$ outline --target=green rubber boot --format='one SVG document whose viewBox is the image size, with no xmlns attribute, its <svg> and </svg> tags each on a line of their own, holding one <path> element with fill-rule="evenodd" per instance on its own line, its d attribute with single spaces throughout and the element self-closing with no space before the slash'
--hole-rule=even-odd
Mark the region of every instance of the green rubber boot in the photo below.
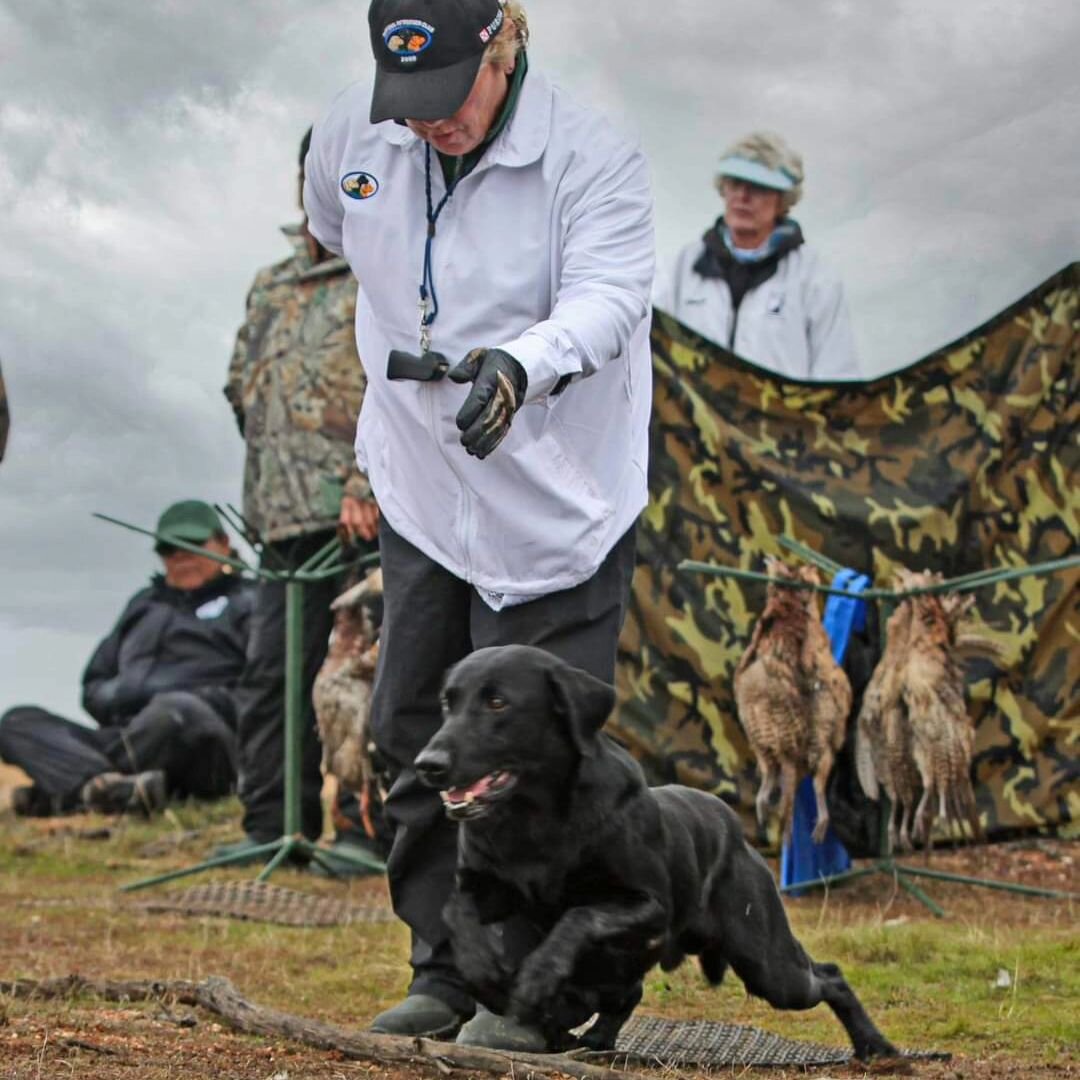
<svg viewBox="0 0 1080 1080">
<path fill-rule="evenodd" d="M 437 1039 L 452 1039 L 466 1018 L 441 999 L 428 995 L 419 993 L 410 995 L 398 1004 L 376 1016 L 369 1027 L 372 1033 L 411 1036 L 424 1036 Z"/>
<path fill-rule="evenodd" d="M 455 1040 L 458 1044 L 500 1050 L 533 1053 L 554 1052 L 555 1048 L 550 1045 L 547 1039 L 539 1029 L 510 1017 L 499 1015 L 478 1006 L 475 1016 L 462 1027 Z"/>
</svg>

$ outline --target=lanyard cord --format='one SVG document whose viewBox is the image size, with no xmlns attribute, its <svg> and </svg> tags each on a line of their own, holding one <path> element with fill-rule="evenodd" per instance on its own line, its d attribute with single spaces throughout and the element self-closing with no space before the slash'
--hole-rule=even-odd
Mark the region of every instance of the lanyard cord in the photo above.
<svg viewBox="0 0 1080 1080">
<path fill-rule="evenodd" d="M 421 317 L 421 350 L 426 353 L 430 344 L 430 328 L 438 314 L 439 307 L 434 282 L 432 263 L 432 252 L 438 218 L 456 188 L 459 176 L 448 185 L 445 193 L 437 206 L 433 207 L 431 171 L 431 146 L 428 142 L 425 146 L 425 176 L 427 231 L 425 246 L 422 279 L 419 290 Z M 431 300 L 430 309 L 428 303 L 429 295 Z"/>
</svg>

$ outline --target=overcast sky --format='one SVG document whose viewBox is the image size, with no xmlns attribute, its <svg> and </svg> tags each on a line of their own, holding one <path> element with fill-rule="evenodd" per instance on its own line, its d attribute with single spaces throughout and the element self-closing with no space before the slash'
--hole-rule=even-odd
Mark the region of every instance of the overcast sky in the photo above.
<svg viewBox="0 0 1080 1080">
<path fill-rule="evenodd" d="M 74 715 L 81 670 L 93 645 L 154 567 L 148 541 L 91 519 L 94 509 L 149 526 L 165 504 L 180 497 L 239 501 L 242 449 L 220 390 L 248 286 L 257 268 L 288 253 L 276 226 L 295 219 L 295 161 L 300 135 L 343 85 L 370 76 L 365 2 L 355 0 L 0 0 L 0 358 L 11 401 L 14 428 L 0 474 L 0 707 L 32 700 Z M 713 166 L 725 145 L 752 128 L 778 129 L 805 155 L 806 195 L 796 214 L 809 238 L 845 280 L 863 359 L 873 372 L 901 367 L 974 326 L 1080 255 L 1080 80 L 1077 75 L 1080 6 L 1070 0 L 928 0 L 670 1 L 661 5 L 610 0 L 532 0 L 533 62 L 640 137 L 653 164 L 660 263 L 705 228 L 721 209 L 712 186 Z"/>
</svg>

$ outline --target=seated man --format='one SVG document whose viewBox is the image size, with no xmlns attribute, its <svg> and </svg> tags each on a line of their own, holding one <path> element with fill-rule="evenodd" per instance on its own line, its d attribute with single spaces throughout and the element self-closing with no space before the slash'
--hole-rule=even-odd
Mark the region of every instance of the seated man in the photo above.
<svg viewBox="0 0 1080 1080">
<path fill-rule="evenodd" d="M 170 539 L 200 546 L 223 556 L 231 550 L 222 523 L 211 506 L 194 500 L 172 504 L 159 518 L 157 551 L 165 570 L 130 600 L 112 632 L 97 647 L 83 675 L 83 706 L 99 725 L 96 729 L 31 706 L 15 706 L 0 718 L 0 759 L 25 771 L 34 783 L 15 792 L 15 813 L 41 816 L 84 808 L 107 812 L 154 812 L 171 796 L 222 797 L 234 789 L 236 777 L 235 709 L 232 692 L 243 668 L 254 587 L 217 560 L 169 544 Z"/>
</svg>

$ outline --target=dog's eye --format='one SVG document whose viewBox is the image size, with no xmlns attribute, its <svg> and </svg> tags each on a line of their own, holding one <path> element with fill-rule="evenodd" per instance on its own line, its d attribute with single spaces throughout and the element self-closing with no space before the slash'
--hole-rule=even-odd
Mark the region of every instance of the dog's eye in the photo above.
<svg viewBox="0 0 1080 1080">
<path fill-rule="evenodd" d="M 507 700 L 497 693 L 492 693 L 488 695 L 486 703 L 489 709 L 496 712 L 502 711 L 507 708 Z"/>
<path fill-rule="evenodd" d="M 451 703 L 448 695 L 444 693 L 440 695 L 440 704 L 441 710 L 445 713 L 450 711 L 451 707 Z"/>
</svg>

